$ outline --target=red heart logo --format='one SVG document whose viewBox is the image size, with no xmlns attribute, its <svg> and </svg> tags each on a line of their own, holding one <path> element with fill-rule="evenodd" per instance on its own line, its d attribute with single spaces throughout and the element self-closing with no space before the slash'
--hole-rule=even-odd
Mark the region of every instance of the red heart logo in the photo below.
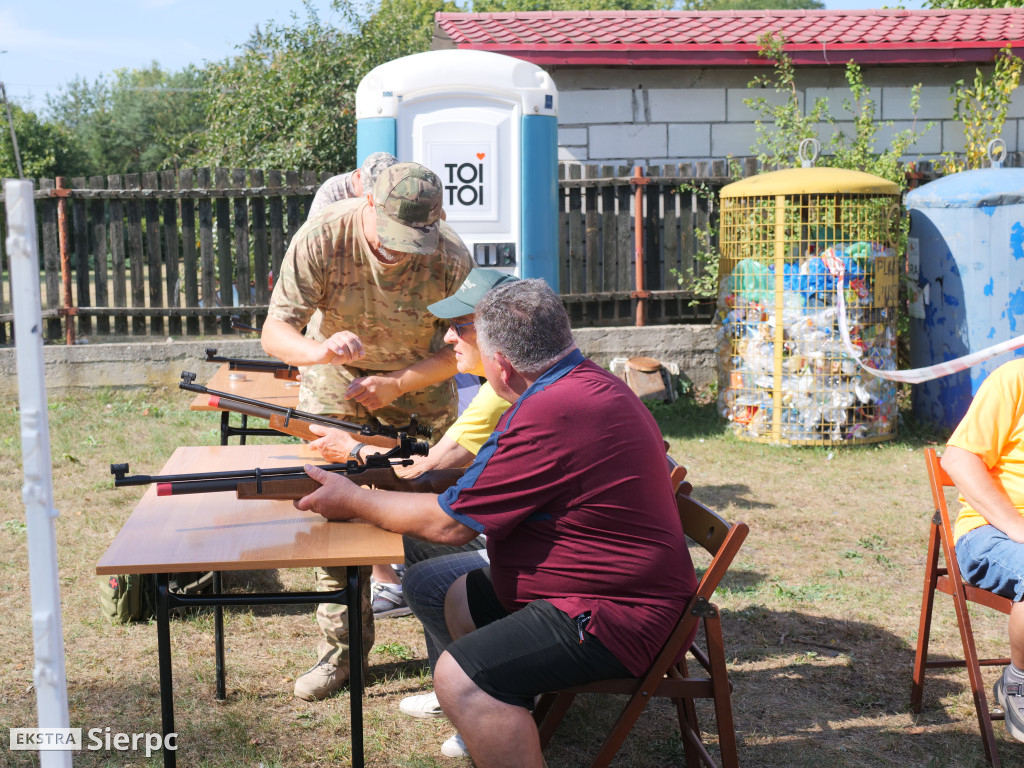
<svg viewBox="0 0 1024 768">
<path fill-rule="evenodd" d="M 476 153 L 476 157 L 480 160 L 481 160 L 485 157 L 485 153 Z"/>
</svg>

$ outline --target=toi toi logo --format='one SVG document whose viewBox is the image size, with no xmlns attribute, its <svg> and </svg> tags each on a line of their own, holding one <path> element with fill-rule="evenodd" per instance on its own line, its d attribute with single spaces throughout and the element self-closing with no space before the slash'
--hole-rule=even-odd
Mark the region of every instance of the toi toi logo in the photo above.
<svg viewBox="0 0 1024 768">
<path fill-rule="evenodd" d="M 445 188 L 448 196 L 447 205 L 454 205 L 455 201 L 464 206 L 484 205 L 484 166 L 482 162 L 477 163 L 468 162 L 464 163 L 448 163 L 444 165 L 448 176 Z M 479 160 L 483 159 L 484 153 L 476 153 Z"/>
</svg>

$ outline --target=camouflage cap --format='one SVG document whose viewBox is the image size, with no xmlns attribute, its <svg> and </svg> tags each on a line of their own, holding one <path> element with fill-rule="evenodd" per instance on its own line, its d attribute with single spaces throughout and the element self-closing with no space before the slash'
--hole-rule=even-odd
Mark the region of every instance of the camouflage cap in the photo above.
<svg viewBox="0 0 1024 768">
<path fill-rule="evenodd" d="M 455 294 L 428 306 L 428 311 L 442 319 L 451 319 L 474 313 L 475 304 L 491 289 L 506 282 L 518 280 L 515 276 L 492 269 L 474 268 L 469 273 Z"/>
<path fill-rule="evenodd" d="M 398 163 L 397 158 L 392 154 L 385 152 L 376 152 L 367 156 L 360 167 L 364 190 L 372 193 L 376 181 L 381 173 L 387 168 Z"/>
<path fill-rule="evenodd" d="M 443 199 L 442 185 L 438 177 L 426 167 L 415 163 L 399 163 L 383 170 L 374 186 L 373 195 L 377 218 L 377 232 L 381 245 L 390 250 L 406 253 L 430 255 L 437 249 L 439 240 L 438 221 L 441 215 Z"/>
</svg>

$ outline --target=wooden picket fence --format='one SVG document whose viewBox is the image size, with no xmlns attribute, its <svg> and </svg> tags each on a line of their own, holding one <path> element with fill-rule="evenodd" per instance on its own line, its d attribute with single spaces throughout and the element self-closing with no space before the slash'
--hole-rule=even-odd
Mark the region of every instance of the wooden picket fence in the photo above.
<svg viewBox="0 0 1024 768">
<path fill-rule="evenodd" d="M 36 211 L 40 245 L 42 302 L 48 342 L 85 337 L 95 341 L 211 335 L 231 332 L 231 315 L 257 328 L 265 317 L 272 284 L 291 238 L 305 220 L 313 194 L 329 173 L 202 168 L 147 174 L 70 179 L 62 188 L 47 178 L 36 183 Z M 559 286 L 574 326 L 631 325 L 637 321 L 636 234 L 638 197 L 642 232 L 642 302 L 650 324 L 708 322 L 713 313 L 713 299 L 696 300 L 691 286 L 702 273 L 699 237 L 716 224 L 715 193 L 729 181 L 724 161 L 644 168 L 639 184 L 632 167 L 565 164 L 560 167 Z M 0 345 L 13 340 L 10 286 L 0 238 Z M 62 246 L 68 263 L 62 284 Z M 0 204 L 0 233 L 7 230 Z"/>
<path fill-rule="evenodd" d="M 39 232 L 43 313 L 47 340 L 64 339 L 62 317 L 72 316 L 74 336 L 104 340 L 135 336 L 190 336 L 230 332 L 230 315 L 239 314 L 253 321 L 269 302 L 271 275 L 277 273 L 288 242 L 304 221 L 319 180 L 314 173 L 228 169 L 187 170 L 71 179 L 67 189 L 48 178 L 36 183 L 36 215 Z M 0 292 L 0 344 L 9 341 L 13 329 L 6 256 L 0 248 L 3 282 Z M 218 275 L 229 275 L 230 300 L 222 301 Z M 66 252 L 70 285 L 62 285 L 62 247 Z M 70 295 L 70 308 L 66 307 L 65 294 Z"/>
</svg>

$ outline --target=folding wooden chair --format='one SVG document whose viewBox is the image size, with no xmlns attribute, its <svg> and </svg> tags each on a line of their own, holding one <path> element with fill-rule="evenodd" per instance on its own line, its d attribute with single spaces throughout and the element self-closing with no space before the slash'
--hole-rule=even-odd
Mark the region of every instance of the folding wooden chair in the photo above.
<svg viewBox="0 0 1024 768">
<path fill-rule="evenodd" d="M 974 640 L 967 603 L 976 603 L 1009 614 L 1012 604 L 1011 600 L 963 582 L 956 557 L 952 528 L 944 491 L 955 485 L 942 468 L 934 448 L 925 448 L 925 458 L 935 511 L 931 521 L 918 640 L 913 673 L 911 708 L 916 714 L 921 712 L 925 670 L 934 668 L 967 667 L 987 761 L 997 768 L 1000 764 L 991 720 L 1003 720 L 1002 712 L 990 712 L 980 666 L 1008 665 L 1010 659 L 979 659 Z M 964 653 L 964 660 L 928 660 L 928 646 L 934 600 L 936 590 L 952 596 Z M 939 567 L 940 548 L 946 567 Z"/>
<path fill-rule="evenodd" d="M 652 697 L 670 698 L 675 702 L 687 766 L 696 766 L 698 758 L 710 767 L 716 765 L 702 741 L 694 700 L 700 698 L 714 699 L 722 768 L 733 768 L 738 765 L 736 739 L 731 703 L 731 686 L 728 677 L 719 610 L 710 600 L 748 533 L 747 524 L 740 522 L 730 524 L 680 489 L 675 495 L 685 534 L 713 555 L 695 594 L 688 603 L 676 627 L 643 678 L 615 679 L 545 694 L 537 705 L 534 716 L 539 728 L 542 749 L 546 746 L 576 695 L 581 693 L 624 694 L 630 697 L 592 764 L 592 768 L 608 766 Z M 699 623 L 704 628 L 705 650 L 691 644 L 688 652 L 700 665 L 700 675 L 690 675 L 686 657 L 674 664 Z"/>
<path fill-rule="evenodd" d="M 687 496 L 692 492 L 692 484 L 684 481 L 687 474 L 687 469 L 676 461 L 672 456 L 668 454 L 669 446 L 668 442 L 664 441 L 667 461 L 671 479 L 673 492 L 678 492 L 681 487 Z"/>
</svg>

